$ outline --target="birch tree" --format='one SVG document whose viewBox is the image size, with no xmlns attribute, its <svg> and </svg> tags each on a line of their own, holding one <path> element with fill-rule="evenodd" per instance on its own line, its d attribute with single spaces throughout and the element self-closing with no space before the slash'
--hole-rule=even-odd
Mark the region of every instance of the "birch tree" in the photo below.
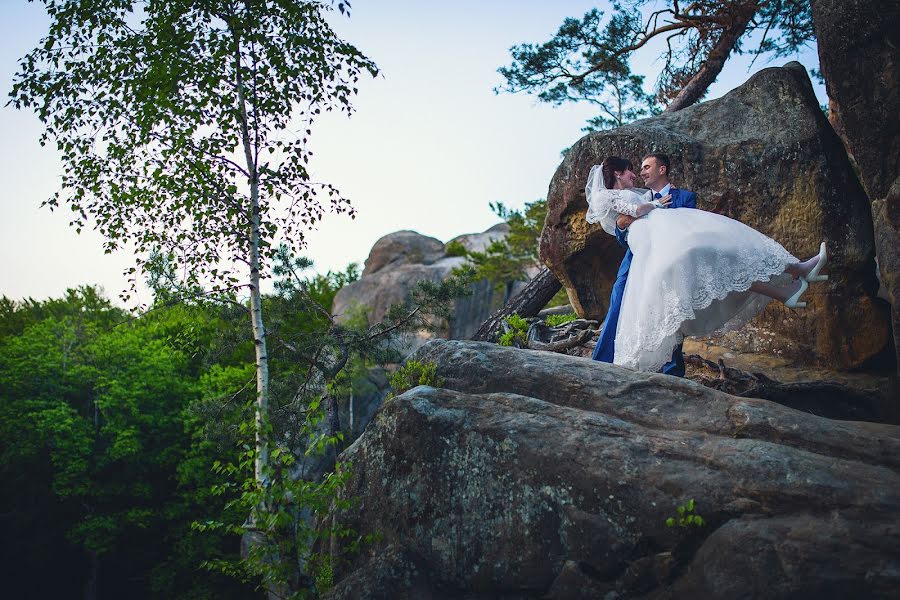
<svg viewBox="0 0 900 600">
<path fill-rule="evenodd" d="M 55 144 L 63 159 L 62 189 L 44 203 L 52 209 L 69 206 L 76 231 L 91 226 L 103 234 L 106 253 L 129 247 L 138 257 L 129 272 L 132 287 L 122 295 L 129 301 L 151 255 L 162 256 L 179 277 L 183 292 L 226 300 L 248 295 L 256 360 L 256 432 L 255 471 L 258 484 L 264 487 L 269 455 L 264 431 L 270 395 L 266 328 L 259 287 L 270 272 L 278 238 L 298 253 L 305 245 L 304 233 L 330 211 L 353 215 L 353 207 L 332 185 L 312 182 L 308 168 L 312 122 L 323 111 L 352 112 L 350 101 L 360 76 L 378 73 L 375 64 L 352 45 L 338 38 L 325 17 L 335 8 L 345 14 L 350 2 L 303 0 L 42 0 L 51 20 L 48 35 L 20 61 L 9 100 L 16 108 L 33 109 L 45 127 L 40 143 Z"/>
</svg>

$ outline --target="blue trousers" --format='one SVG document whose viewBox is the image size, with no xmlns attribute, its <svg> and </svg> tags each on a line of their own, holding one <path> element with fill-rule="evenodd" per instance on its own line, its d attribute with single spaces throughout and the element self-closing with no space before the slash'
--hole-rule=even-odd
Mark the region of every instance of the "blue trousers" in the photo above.
<svg viewBox="0 0 900 600">
<path fill-rule="evenodd" d="M 595 347 L 592 358 L 602 362 L 613 363 L 615 348 L 615 338 L 620 310 L 629 271 L 632 255 L 629 248 L 621 265 L 612 289 L 609 310 L 603 323 L 600 337 Z M 685 373 L 685 367 L 681 343 L 674 349 L 672 360 L 664 365 L 662 372 L 669 375 L 684 377 Z"/>
</svg>

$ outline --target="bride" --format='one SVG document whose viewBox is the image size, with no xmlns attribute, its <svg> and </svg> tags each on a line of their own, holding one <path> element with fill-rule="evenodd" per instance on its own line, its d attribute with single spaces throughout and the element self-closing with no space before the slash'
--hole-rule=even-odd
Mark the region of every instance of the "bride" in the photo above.
<svg viewBox="0 0 900 600">
<path fill-rule="evenodd" d="M 642 371 L 656 372 L 671 358 L 673 349 L 686 336 L 701 336 L 736 329 L 758 314 L 773 298 L 791 308 L 806 307 L 800 298 L 811 282 L 827 280 L 827 275 L 818 275 L 827 258 L 824 241 L 818 255 L 801 262 L 774 240 L 739 222 L 725 216 L 697 209 L 654 210 L 666 206 L 667 198 L 651 201 L 651 192 L 634 187 L 635 176 L 629 161 L 609 156 L 603 164 L 592 166 L 585 191 L 588 202 L 587 222 L 600 224 L 607 233 L 614 235 L 616 218 L 620 213 L 638 218 L 629 227 L 628 241 L 633 257 L 616 330 L 614 363 Z"/>
</svg>

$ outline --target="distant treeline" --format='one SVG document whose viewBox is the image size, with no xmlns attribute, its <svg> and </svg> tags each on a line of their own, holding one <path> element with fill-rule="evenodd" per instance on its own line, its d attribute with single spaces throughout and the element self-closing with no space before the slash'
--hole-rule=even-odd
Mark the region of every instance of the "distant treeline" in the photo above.
<svg viewBox="0 0 900 600">
<path fill-rule="evenodd" d="M 191 523 L 211 520 L 240 524 L 247 514 L 229 514 L 227 494 L 212 494 L 212 486 L 223 483 L 211 468 L 215 461 L 235 461 L 240 451 L 240 423 L 251 417 L 255 388 L 254 352 L 241 305 L 219 305 L 161 301 L 139 319 L 114 306 L 94 287 L 80 287 L 55 300 L 0 301 L 0 523 L 5 536 L 0 563 L 5 569 L 4 596 L 12 598 L 247 598 L 261 596 L 252 580 L 245 584 L 203 567 L 204 561 L 238 561 L 239 538 L 220 532 L 192 532 Z M 272 329 L 312 330 L 325 325 L 316 316 L 292 307 L 293 298 L 277 294 L 264 299 L 282 319 Z M 345 272 L 312 277 L 306 289 L 321 305 L 329 306 L 338 287 L 356 277 L 354 267 Z"/>
</svg>

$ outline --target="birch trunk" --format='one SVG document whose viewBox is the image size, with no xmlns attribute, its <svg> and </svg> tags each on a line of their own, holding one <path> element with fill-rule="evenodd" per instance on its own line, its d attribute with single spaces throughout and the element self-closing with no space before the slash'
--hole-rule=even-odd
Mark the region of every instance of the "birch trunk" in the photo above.
<svg viewBox="0 0 900 600">
<path fill-rule="evenodd" d="M 354 439 L 355 416 L 354 413 L 354 396 L 351 388 L 349 400 L 349 430 L 350 440 Z"/>
<path fill-rule="evenodd" d="M 99 557 L 96 551 L 89 551 L 89 571 L 88 578 L 85 585 L 83 598 L 86 600 L 97 600 L 98 594 L 99 564 Z"/>
<path fill-rule="evenodd" d="M 258 193 L 258 182 L 254 180 L 251 185 L 251 202 L 253 209 L 253 221 L 250 254 L 250 294 L 251 316 L 255 348 L 257 379 L 256 442 L 256 451 L 255 472 L 257 481 L 262 485 L 266 480 L 265 472 L 268 466 L 268 448 L 264 428 L 269 406 L 269 375 L 265 326 L 263 320 L 261 304 L 259 261 L 260 233 Z"/>
<path fill-rule="evenodd" d="M 260 275 L 260 246 L 261 238 L 260 225 L 259 178 L 253 145 L 250 135 L 244 85 L 241 70 L 240 43 L 235 35 L 235 52 L 236 84 L 238 100 L 242 143 L 249 176 L 251 209 L 251 235 L 249 252 L 250 278 L 250 296 L 251 318 L 255 350 L 257 382 L 256 433 L 255 477 L 260 486 L 266 483 L 265 472 L 268 466 L 269 453 L 264 428 L 269 406 L 269 377 L 266 335 L 261 306 Z"/>
</svg>

